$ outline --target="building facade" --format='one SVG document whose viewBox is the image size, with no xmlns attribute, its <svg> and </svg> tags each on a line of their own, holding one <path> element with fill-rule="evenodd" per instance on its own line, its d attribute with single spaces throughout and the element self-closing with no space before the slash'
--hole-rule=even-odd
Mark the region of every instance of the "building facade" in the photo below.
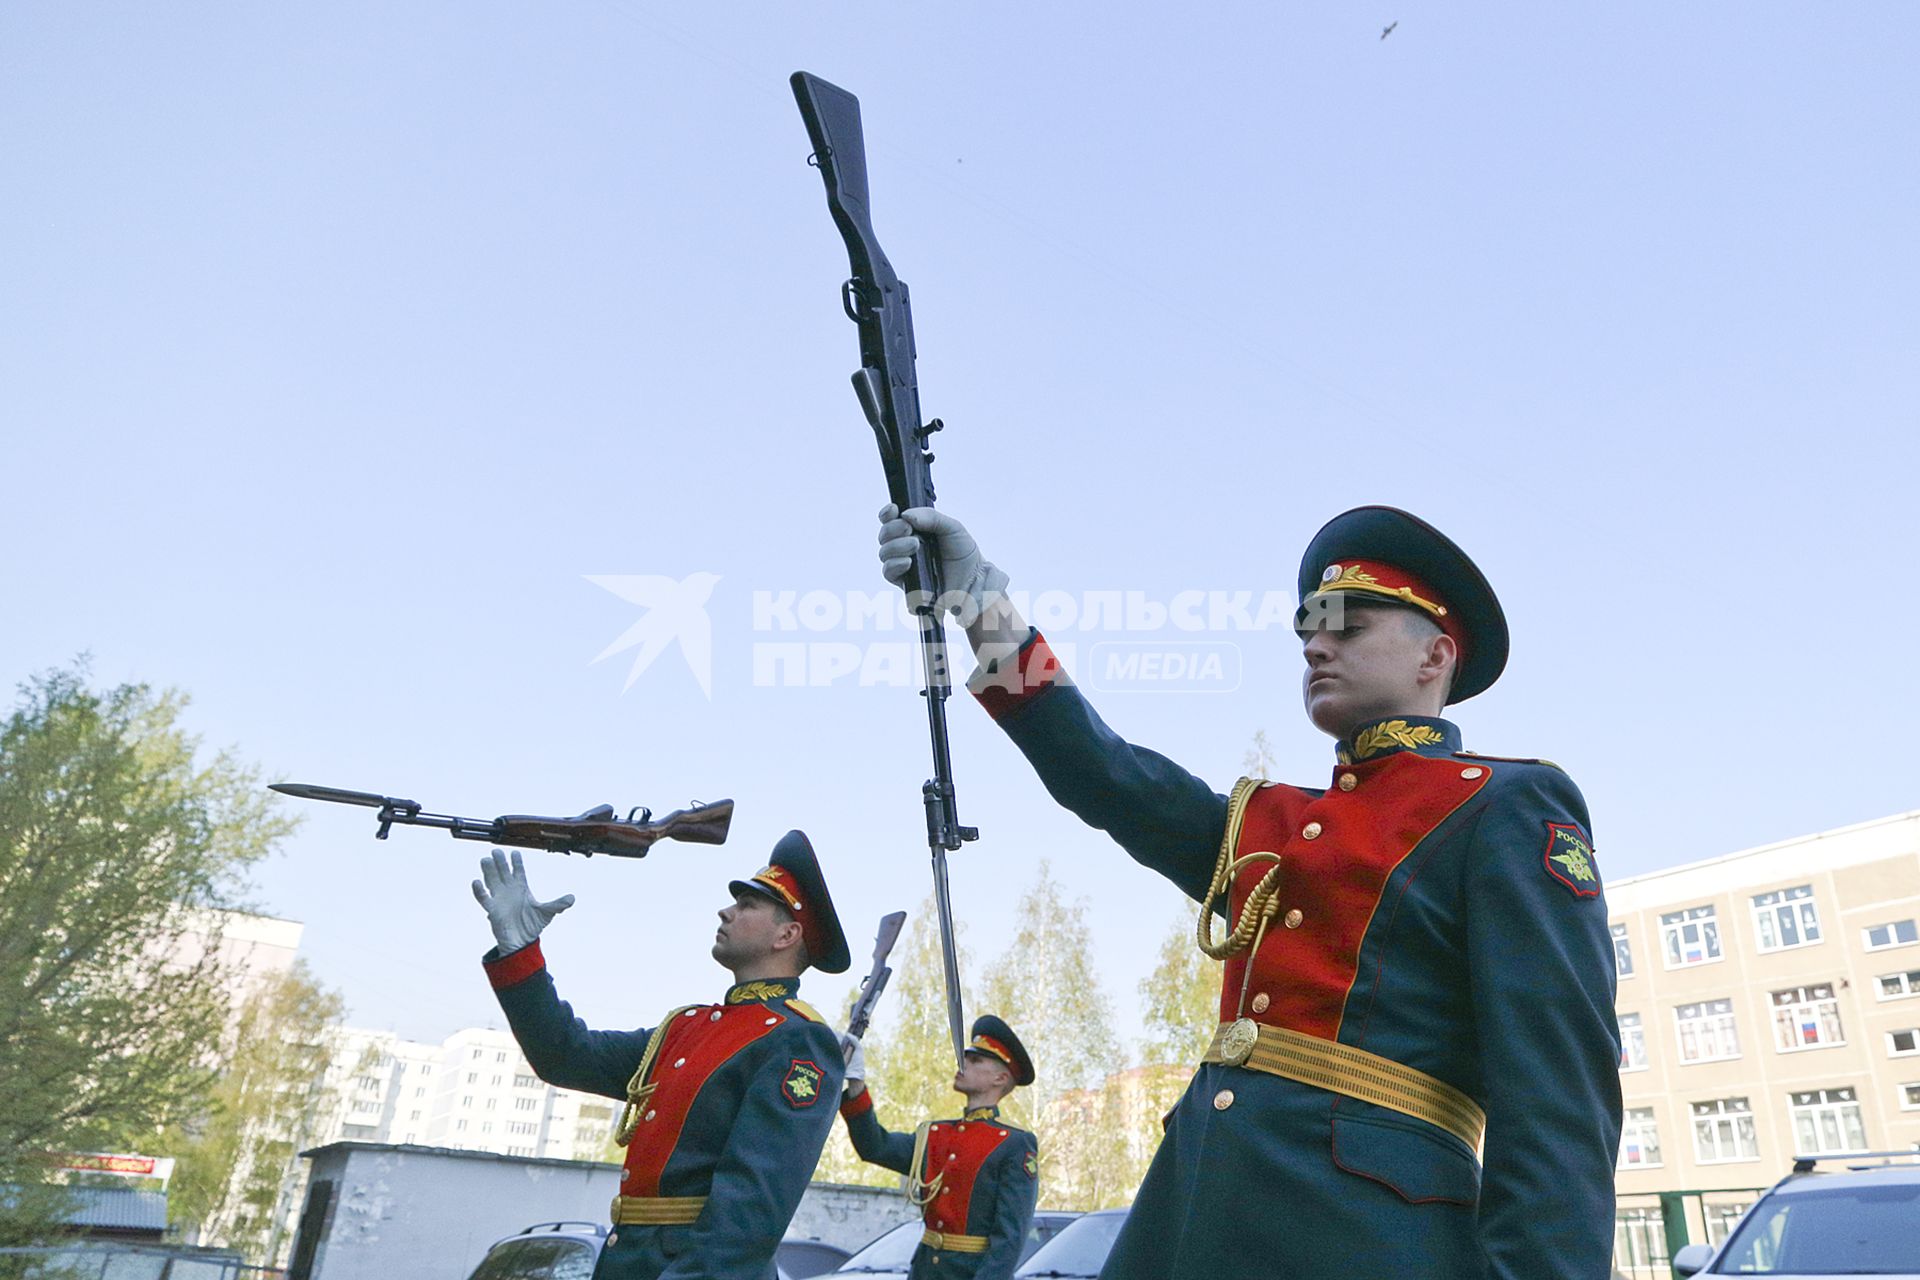
<svg viewBox="0 0 1920 1280">
<path fill-rule="evenodd" d="M 465 1028 L 436 1043 L 409 1041 L 389 1032 L 344 1028 L 338 1032 L 328 1077 L 337 1102 L 334 1121 L 318 1140 L 404 1144 L 560 1160 L 603 1159 L 619 1107 L 611 1100 L 554 1088 L 537 1078 L 508 1031 Z"/>
<path fill-rule="evenodd" d="M 1659 1214 L 1650 1199 L 1632 1209 L 1633 1198 L 1677 1191 L 1724 1193 L 1700 1199 L 1695 1226 L 1717 1241 L 1753 1194 L 1787 1172 L 1795 1156 L 1920 1147 L 1920 810 L 1610 883 L 1606 890 L 1615 951 L 1625 1116 L 1617 1179 L 1624 1217 Z"/>
</svg>

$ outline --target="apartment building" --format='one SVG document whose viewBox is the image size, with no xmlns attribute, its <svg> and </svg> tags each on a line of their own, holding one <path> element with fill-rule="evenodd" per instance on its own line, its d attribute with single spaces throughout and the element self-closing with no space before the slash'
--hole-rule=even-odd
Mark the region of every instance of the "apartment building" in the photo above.
<svg viewBox="0 0 1920 1280">
<path fill-rule="evenodd" d="M 1617 969 L 1625 1124 L 1618 1162 L 1618 1190 L 1623 1197 L 1666 1191 L 1740 1190 L 1767 1186 L 1787 1171 L 1794 1155 L 1920 1147 L 1920 810 L 1609 883 L 1606 890 Z M 1719 1196 L 1706 1225 L 1715 1239 L 1751 1196 Z"/>
<path fill-rule="evenodd" d="M 550 1087 L 536 1076 L 508 1031 L 464 1028 L 438 1043 L 408 1041 L 393 1033 L 344 1028 L 337 1033 L 328 1077 L 338 1099 L 335 1121 L 317 1140 L 318 1144 L 344 1139 L 490 1151 L 508 1155 L 572 1159 L 600 1159 L 619 1108 L 614 1102 Z"/>
</svg>

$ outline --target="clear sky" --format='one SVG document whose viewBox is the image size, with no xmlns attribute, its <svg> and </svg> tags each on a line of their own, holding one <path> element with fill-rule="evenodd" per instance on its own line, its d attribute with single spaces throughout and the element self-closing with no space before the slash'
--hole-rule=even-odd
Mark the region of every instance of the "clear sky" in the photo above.
<svg viewBox="0 0 1920 1280">
<path fill-rule="evenodd" d="M 915 297 L 924 408 L 948 422 L 936 470 L 942 500 L 1028 592 L 1288 592 L 1303 543 L 1329 515 L 1367 501 L 1413 507 L 1461 541 L 1504 594 L 1515 642 L 1506 678 L 1456 712 L 1472 748 L 1559 760 L 1587 792 L 1603 871 L 1616 878 L 1915 807 L 1915 445 L 1920 386 L 1920 163 L 1913 13 L 1907 4 L 1315 5 L 65 4 L 24 0 L 0 8 L 0 537 L 0 674 L 10 683 L 90 651 L 97 680 L 141 679 L 190 691 L 192 727 L 281 777 L 388 791 L 471 816 L 735 798 L 735 837 L 723 850 L 666 844 L 643 864 L 530 855 L 536 889 L 580 896 L 547 947 L 562 988 L 596 1024 L 631 1026 L 723 985 L 705 954 L 724 888 L 792 825 L 812 833 L 858 945 L 878 915 L 924 896 L 922 710 L 909 688 L 833 671 L 906 639 L 763 601 L 873 594 L 880 467 L 846 381 L 857 349 L 836 294 L 847 267 L 785 78 L 805 67 L 861 95 L 880 236 Z M 304 951 L 362 1024 L 424 1038 L 498 1017 L 475 963 L 489 936 L 466 887 L 481 847 L 412 831 L 379 845 L 363 812 L 306 805 L 307 825 L 257 880 L 263 907 L 306 923 Z M 979 964 L 1011 945 L 1009 908 L 1043 856 L 1087 899 L 1122 1025 L 1177 895 L 1052 804 L 984 714 L 956 699 L 952 733 L 963 818 L 984 834 L 954 860 L 955 900 Z M 1232 689 L 1125 684 L 1096 695 L 1110 723 L 1226 789 L 1256 729 L 1270 734 L 1283 778 L 1324 786 L 1331 754 L 1299 712 L 1297 646 L 1284 630 L 1096 631 L 1054 627 L 1064 643 L 1208 643 L 1233 660 Z M 810 644 L 819 685 L 755 679 L 775 644 Z M 633 676 L 634 649 L 593 659 L 651 616 L 678 640 Z M 829 1007 L 850 979 L 808 986 Z"/>
</svg>

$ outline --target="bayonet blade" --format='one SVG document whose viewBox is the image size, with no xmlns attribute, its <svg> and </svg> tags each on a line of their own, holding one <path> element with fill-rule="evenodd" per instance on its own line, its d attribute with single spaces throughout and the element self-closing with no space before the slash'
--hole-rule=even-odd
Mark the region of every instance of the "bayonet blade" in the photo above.
<svg viewBox="0 0 1920 1280">
<path fill-rule="evenodd" d="M 419 810 L 417 802 L 387 797 L 377 794 L 312 784 L 294 783 L 269 784 L 269 789 L 291 797 L 376 808 L 390 807 L 397 810 Z"/>
<path fill-rule="evenodd" d="M 898 939 L 907 918 L 907 912 L 894 912 L 883 917 L 878 928 L 873 956 L 874 966 L 877 968 L 885 962 Z"/>
</svg>

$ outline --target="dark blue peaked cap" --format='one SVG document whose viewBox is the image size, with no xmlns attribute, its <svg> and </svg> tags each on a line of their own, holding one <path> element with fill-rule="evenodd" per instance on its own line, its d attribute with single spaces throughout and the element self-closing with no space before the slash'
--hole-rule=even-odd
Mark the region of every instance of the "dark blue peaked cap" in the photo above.
<svg viewBox="0 0 1920 1280">
<path fill-rule="evenodd" d="M 1361 603 L 1391 603 L 1423 610 L 1460 644 L 1461 656 L 1448 702 L 1460 702 L 1488 689 L 1503 672 L 1509 653 L 1509 632 L 1499 601 L 1482 572 L 1458 546 L 1431 525 L 1405 511 L 1385 506 L 1361 506 L 1333 518 L 1312 539 L 1300 563 L 1298 587 L 1302 608 L 1315 596 L 1340 594 Z"/>
<path fill-rule="evenodd" d="M 1007 1064 L 1013 1071 L 1016 1085 L 1029 1086 L 1035 1078 L 1032 1062 L 1022 1043 L 1003 1020 L 993 1015 L 982 1015 L 972 1024 L 968 1051 L 986 1054 Z"/>
<path fill-rule="evenodd" d="M 783 904 L 801 925 L 811 966 L 827 973 L 844 973 L 851 965 L 849 949 L 816 856 L 804 832 L 794 829 L 779 839 L 767 865 L 747 880 L 730 882 L 729 891 L 737 895 L 743 892 L 759 893 Z"/>
</svg>

